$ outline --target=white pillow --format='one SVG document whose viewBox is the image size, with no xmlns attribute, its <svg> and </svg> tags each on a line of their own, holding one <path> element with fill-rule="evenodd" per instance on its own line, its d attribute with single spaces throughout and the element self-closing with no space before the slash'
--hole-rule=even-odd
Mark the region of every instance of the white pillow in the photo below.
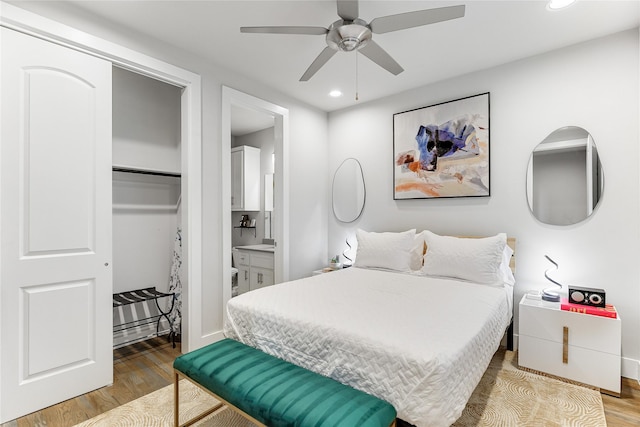
<svg viewBox="0 0 640 427">
<path fill-rule="evenodd" d="M 354 265 L 358 267 L 371 268 L 378 268 L 394 270 L 404 272 L 410 271 L 410 252 L 414 242 L 415 229 L 400 233 L 388 232 L 377 233 L 373 232 L 368 232 L 358 229 L 356 235 L 358 246 Z"/>
<path fill-rule="evenodd" d="M 410 254 L 410 269 L 413 271 L 417 271 L 421 270 L 423 263 L 425 239 L 425 231 L 415 234 L 414 238 L 414 242 L 411 249 Z"/>
<path fill-rule="evenodd" d="M 427 246 L 427 251 L 424 258 L 423 273 L 430 276 L 440 276 L 461 279 L 483 284 L 501 284 L 505 281 L 501 264 L 503 263 L 504 251 L 506 244 L 506 234 L 502 233 L 492 237 L 482 238 L 462 238 L 447 236 L 440 236 L 425 230 L 425 235 Z"/>
</svg>

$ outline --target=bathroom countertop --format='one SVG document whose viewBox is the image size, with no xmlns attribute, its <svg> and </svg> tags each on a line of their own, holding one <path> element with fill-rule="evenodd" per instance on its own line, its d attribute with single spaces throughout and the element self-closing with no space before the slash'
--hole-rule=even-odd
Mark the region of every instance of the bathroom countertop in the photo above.
<svg viewBox="0 0 640 427">
<path fill-rule="evenodd" d="M 237 249 L 244 250 L 249 250 L 267 252 L 274 253 L 274 245 L 266 244 L 255 244 L 257 245 L 238 246 L 234 247 Z"/>
</svg>

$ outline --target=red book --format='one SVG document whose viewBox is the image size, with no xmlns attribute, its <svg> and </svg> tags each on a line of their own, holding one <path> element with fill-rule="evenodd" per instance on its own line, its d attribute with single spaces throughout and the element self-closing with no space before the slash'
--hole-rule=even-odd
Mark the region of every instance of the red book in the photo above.
<svg viewBox="0 0 640 427">
<path fill-rule="evenodd" d="M 561 309 L 565 311 L 575 312 L 579 313 L 595 315 L 605 317 L 613 318 L 617 318 L 617 314 L 616 310 L 614 306 L 607 303 L 605 307 L 598 307 L 590 306 L 579 304 L 569 303 L 566 298 L 562 298 L 561 303 Z"/>
</svg>

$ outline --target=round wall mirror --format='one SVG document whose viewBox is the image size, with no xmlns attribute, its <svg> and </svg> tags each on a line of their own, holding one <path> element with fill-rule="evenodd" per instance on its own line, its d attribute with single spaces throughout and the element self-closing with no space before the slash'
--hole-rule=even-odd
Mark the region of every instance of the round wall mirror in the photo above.
<svg viewBox="0 0 640 427">
<path fill-rule="evenodd" d="M 535 218 L 546 224 L 555 225 L 571 225 L 583 221 L 591 215 L 601 200 L 604 188 L 604 175 L 596 146 L 590 134 L 584 128 L 570 126 L 557 129 L 536 146 L 530 157 L 527 175 L 527 198 L 530 209 Z"/>
<path fill-rule="evenodd" d="M 332 191 L 332 202 L 334 215 L 339 221 L 347 223 L 355 221 L 361 215 L 365 203 L 366 193 L 363 173 L 359 161 L 353 158 L 346 158 L 338 168 L 334 174 Z"/>
</svg>

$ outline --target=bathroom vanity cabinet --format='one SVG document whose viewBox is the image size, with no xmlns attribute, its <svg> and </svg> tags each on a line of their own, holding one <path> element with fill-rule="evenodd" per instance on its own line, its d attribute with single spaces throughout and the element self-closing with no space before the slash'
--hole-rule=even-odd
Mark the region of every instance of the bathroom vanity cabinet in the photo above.
<svg viewBox="0 0 640 427">
<path fill-rule="evenodd" d="M 274 252 L 273 245 L 250 245 L 248 246 L 242 246 L 234 248 L 233 255 L 235 266 L 238 270 L 238 294 L 239 294 L 274 284 Z"/>
</svg>

